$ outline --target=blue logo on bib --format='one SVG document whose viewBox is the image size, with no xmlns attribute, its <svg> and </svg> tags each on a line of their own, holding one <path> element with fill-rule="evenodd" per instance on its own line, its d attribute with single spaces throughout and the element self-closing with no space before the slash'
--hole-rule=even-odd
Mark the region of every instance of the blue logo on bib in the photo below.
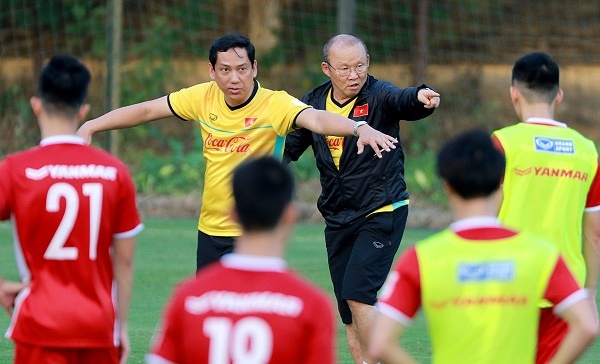
<svg viewBox="0 0 600 364">
<path fill-rule="evenodd" d="M 515 265 L 514 261 L 500 261 L 496 262 L 474 263 L 459 263 L 457 274 L 458 276 L 458 280 L 462 282 L 473 281 L 510 281 L 514 279 Z"/>
<path fill-rule="evenodd" d="M 574 154 L 574 144 L 573 140 L 559 139 L 554 138 L 542 137 L 535 136 L 534 139 L 535 151 L 565 154 Z"/>
</svg>

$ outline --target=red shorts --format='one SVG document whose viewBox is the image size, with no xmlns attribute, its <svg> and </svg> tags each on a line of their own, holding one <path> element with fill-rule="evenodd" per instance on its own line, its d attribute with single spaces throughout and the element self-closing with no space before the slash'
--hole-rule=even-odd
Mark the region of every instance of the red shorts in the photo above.
<svg viewBox="0 0 600 364">
<path fill-rule="evenodd" d="M 546 363 L 553 357 L 566 334 L 567 334 L 568 328 L 567 322 L 552 313 L 553 307 L 541 308 L 538 336 L 538 343 L 536 359 L 536 364 L 541 364 Z"/>
<path fill-rule="evenodd" d="M 119 356 L 117 347 L 105 348 L 51 348 L 15 343 L 15 349 L 14 364 L 38 363 L 51 364 L 74 364 L 78 363 L 95 364 L 115 364 L 119 362 Z"/>
</svg>

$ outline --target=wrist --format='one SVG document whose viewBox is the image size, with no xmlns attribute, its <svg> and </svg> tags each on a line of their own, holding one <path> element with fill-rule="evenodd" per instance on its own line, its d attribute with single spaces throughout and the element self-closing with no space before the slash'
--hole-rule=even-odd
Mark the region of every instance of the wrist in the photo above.
<svg viewBox="0 0 600 364">
<path fill-rule="evenodd" d="M 365 125 L 368 123 L 365 121 L 359 121 L 355 122 L 353 130 L 353 135 L 357 137 L 359 136 L 358 133 L 358 128 L 363 125 Z"/>
</svg>

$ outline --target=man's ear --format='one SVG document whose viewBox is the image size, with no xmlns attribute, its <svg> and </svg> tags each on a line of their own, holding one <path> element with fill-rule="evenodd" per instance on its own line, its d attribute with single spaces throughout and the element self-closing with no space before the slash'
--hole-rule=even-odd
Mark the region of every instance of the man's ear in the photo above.
<svg viewBox="0 0 600 364">
<path fill-rule="evenodd" d="M 293 203 L 288 204 L 284 210 L 282 216 L 281 220 L 283 223 L 290 224 L 294 224 L 296 223 L 298 219 L 299 213 L 297 206 L 292 202 Z"/>
<path fill-rule="evenodd" d="M 40 117 L 39 116 L 42 112 L 43 107 L 41 98 L 37 97 L 38 96 L 34 96 L 30 98 L 30 103 L 32 110 L 36 116 L 36 117 Z"/>
<path fill-rule="evenodd" d="M 509 91 L 511 100 L 513 103 L 517 103 L 520 98 L 520 94 L 518 90 L 515 86 L 510 86 L 510 87 Z"/>
<path fill-rule="evenodd" d="M 257 67 L 258 67 L 257 62 L 257 60 L 254 60 L 253 68 L 252 72 L 253 74 L 253 78 L 256 78 L 258 70 Z"/>
<path fill-rule="evenodd" d="M 327 62 L 322 62 L 321 65 L 322 72 L 327 76 L 330 77 L 330 70 L 328 66 Z"/>
<path fill-rule="evenodd" d="M 81 105 L 79 110 L 77 116 L 78 121 L 82 121 L 86 120 L 87 114 L 89 113 L 90 109 L 90 105 L 88 104 L 85 104 Z"/>
<path fill-rule="evenodd" d="M 494 202 L 496 205 L 496 214 L 500 214 L 499 213 L 503 200 L 504 196 L 502 186 L 502 184 L 500 184 L 497 190 L 492 194 L 492 198 Z"/>
<path fill-rule="evenodd" d="M 447 181 L 443 180 L 442 181 L 442 186 L 445 194 L 449 197 L 455 194 L 457 194 L 456 193 L 453 188 L 449 185 Z"/>
<path fill-rule="evenodd" d="M 564 93 L 563 95 L 563 91 L 560 87 L 557 93 L 557 95 L 554 101 L 554 105 L 557 105 L 561 103 L 563 99 Z"/>
<path fill-rule="evenodd" d="M 213 66 L 210 62 L 208 62 L 209 74 L 211 79 L 214 80 L 215 78 L 215 70 Z"/>
</svg>

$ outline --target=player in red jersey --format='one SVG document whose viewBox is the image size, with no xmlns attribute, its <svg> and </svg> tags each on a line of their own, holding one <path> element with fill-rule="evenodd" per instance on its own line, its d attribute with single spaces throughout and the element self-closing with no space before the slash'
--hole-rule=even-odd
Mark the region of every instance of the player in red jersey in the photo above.
<svg viewBox="0 0 600 364">
<path fill-rule="evenodd" d="M 42 138 L 39 146 L 7 156 L 0 164 L 0 220 L 12 220 L 16 258 L 22 283 L 0 281 L 0 295 L 2 306 L 13 316 L 6 335 L 15 342 L 14 363 L 125 363 L 129 350 L 127 327 L 128 310 L 132 284 L 132 269 L 135 237 L 143 227 L 135 202 L 135 187 L 125 164 L 104 151 L 87 145 L 75 132 L 90 108 L 84 101 L 91 75 L 86 67 L 71 55 L 56 55 L 42 69 L 38 95 L 30 99 L 33 112 L 37 116 Z"/>
<path fill-rule="evenodd" d="M 197 275 L 178 286 L 165 310 L 162 325 L 146 362 L 151 364 L 180 363 L 287 363 L 335 363 L 335 334 L 332 302 L 325 294 L 287 268 L 282 258 L 287 240 L 296 221 L 297 213 L 292 203 L 293 183 L 292 176 L 283 165 L 272 157 L 262 157 L 242 164 L 235 169 L 233 179 L 234 211 L 232 215 L 242 227 L 242 235 L 237 238 L 233 253 L 224 255 L 220 260 L 200 270 Z"/>
</svg>

